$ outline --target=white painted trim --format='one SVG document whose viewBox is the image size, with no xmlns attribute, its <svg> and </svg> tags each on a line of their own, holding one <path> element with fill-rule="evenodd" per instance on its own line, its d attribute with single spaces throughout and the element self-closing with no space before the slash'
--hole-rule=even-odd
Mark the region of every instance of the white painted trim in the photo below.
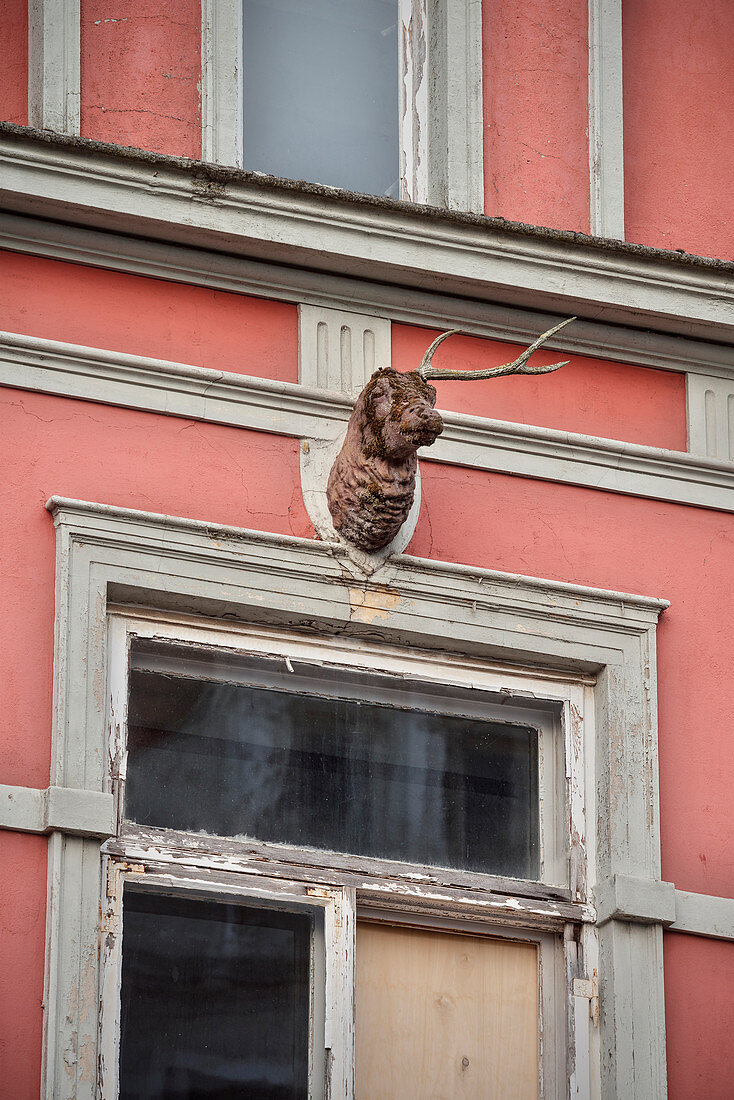
<svg viewBox="0 0 734 1100">
<path fill-rule="evenodd" d="M 685 933 L 726 940 L 734 940 L 734 899 L 729 897 L 718 897 L 675 890 L 675 920 L 669 927 L 669 931 Z"/>
<path fill-rule="evenodd" d="M 164 606 L 172 613 L 227 615 L 227 630 L 249 620 L 280 627 L 303 625 L 357 647 L 373 644 L 376 631 L 384 643 L 406 648 L 440 645 L 440 651 L 523 666 L 528 662 L 555 675 L 595 672 L 594 698 L 596 811 L 586 819 L 600 829 L 592 841 L 599 884 L 616 875 L 657 882 L 660 874 L 657 774 L 655 629 L 663 601 L 407 557 L 387 562 L 369 583 L 351 571 L 348 558 L 323 543 L 54 498 L 49 503 L 57 529 L 56 683 L 52 775 L 67 785 L 103 791 L 107 770 L 106 719 L 97 700 L 98 671 L 105 666 L 108 600 Z M 96 986 L 98 938 L 99 842 L 66 838 L 52 846 L 49 870 L 47 1009 L 47 1093 L 87 1100 L 93 1096 L 96 1005 L 78 996 L 82 976 Z M 603 1098 L 654 1100 L 665 1096 L 665 1038 L 662 974 L 662 926 L 611 920 L 598 929 L 600 974 L 605 975 L 600 1031 Z"/>
<path fill-rule="evenodd" d="M 100 966 L 101 1010 L 99 1028 L 99 1100 L 116 1100 L 119 1094 L 120 985 L 124 928 L 123 898 L 125 883 L 133 883 L 148 890 L 227 901 L 256 901 L 265 906 L 309 913 L 315 917 L 315 955 L 312 977 L 311 1079 L 308 1100 L 322 1100 L 326 1097 L 353 1098 L 354 1035 L 354 941 L 355 937 L 354 892 L 349 889 L 271 879 L 262 874 L 248 876 L 232 860 L 225 870 L 221 863 L 215 873 L 192 865 L 183 865 L 169 852 L 150 850 L 136 853 L 132 861 L 125 852 L 121 859 L 104 858 L 103 890 L 99 900 L 104 930 Z"/>
<path fill-rule="evenodd" d="M 241 168 L 243 164 L 243 138 L 241 68 L 241 38 L 242 34 L 241 3 L 237 0 L 202 0 L 202 160 Z"/>
<path fill-rule="evenodd" d="M 429 132 L 429 84 L 440 84 L 444 74 L 432 71 L 436 61 L 429 52 L 429 39 L 426 0 L 398 0 L 398 38 L 400 146 L 400 199 L 424 204 L 430 201 Z"/>
<path fill-rule="evenodd" d="M 486 302 L 308 270 L 266 263 L 147 240 L 5 213 L 0 218 L 0 246 L 23 253 L 227 291 L 382 317 L 393 321 L 436 328 L 460 328 L 468 333 L 526 345 L 558 321 L 556 316 L 534 310 L 521 310 Z M 563 350 L 650 368 L 734 379 L 734 360 L 730 346 L 580 319 L 563 331 Z"/>
<path fill-rule="evenodd" d="M 722 378 L 710 375 L 690 374 L 686 380 L 688 441 L 689 452 L 729 463 L 734 463 L 734 377 Z"/>
<path fill-rule="evenodd" d="M 729 266 L 715 261 L 690 264 L 636 245 L 609 249 L 574 235 L 509 226 L 495 219 L 435 212 L 387 200 L 354 197 L 332 189 L 279 182 L 223 168 L 211 168 L 154 155 L 100 148 L 93 143 L 48 141 L 7 126 L 0 127 L 0 160 L 5 208 L 103 229 L 223 251 L 261 261 L 282 263 L 403 286 L 535 309 L 657 329 L 721 343 L 734 340 L 734 283 Z"/>
<path fill-rule="evenodd" d="M 589 154 L 591 190 L 590 195 L 590 223 L 592 235 L 620 240 L 625 240 L 624 209 L 624 168 L 622 54 L 622 0 L 589 0 Z"/>
<path fill-rule="evenodd" d="M 51 786 L 44 790 L 10 785 L 0 785 L 0 829 L 37 833 L 47 833 L 57 830 L 71 835 L 105 837 L 113 836 L 115 829 L 112 795 L 104 792 Z"/>
<path fill-rule="evenodd" d="M 603 883 L 595 892 L 595 903 L 597 911 L 597 924 L 602 925 L 612 920 L 624 920 L 650 924 L 658 923 L 669 926 L 674 920 L 676 915 L 676 901 L 674 886 L 668 882 L 649 880 L 640 880 L 624 875 L 615 875 Z"/>
<path fill-rule="evenodd" d="M 462 211 L 484 212 L 481 23 L 481 0 L 399 0 L 399 89 L 401 198 L 420 204 L 428 203 Z M 226 165 L 244 166 L 243 141 L 243 99 L 241 81 L 242 49 L 242 11 L 238 0 L 202 0 L 202 86 L 203 160 Z"/>
<path fill-rule="evenodd" d="M 386 318 L 301 303 L 298 308 L 299 332 L 299 383 L 315 389 L 338 391 L 356 398 L 376 369 L 391 365 L 391 322 Z"/>
<path fill-rule="evenodd" d="M 481 0 L 428 0 L 427 14 L 429 75 L 431 90 L 429 108 L 429 173 L 427 201 L 433 205 L 459 211 L 484 214 L 482 50 L 482 19 Z"/>
<path fill-rule="evenodd" d="M 28 95 L 28 115 L 31 126 L 73 135 L 80 133 L 80 0 L 29 0 L 28 7 L 29 34 Z"/>
<path fill-rule="evenodd" d="M 344 430 L 353 406 L 346 395 L 285 383 L 6 333 L 0 333 L 0 385 L 308 439 L 335 441 Z M 433 446 L 421 454 L 422 460 L 447 463 L 724 511 L 734 511 L 734 468 L 732 464 L 672 451 L 453 413 L 444 413 L 445 430 Z"/>
</svg>

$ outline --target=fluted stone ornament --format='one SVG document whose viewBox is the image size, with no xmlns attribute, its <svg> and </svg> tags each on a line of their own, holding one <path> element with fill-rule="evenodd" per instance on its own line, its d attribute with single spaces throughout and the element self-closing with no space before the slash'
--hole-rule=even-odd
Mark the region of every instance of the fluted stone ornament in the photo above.
<svg viewBox="0 0 734 1100">
<path fill-rule="evenodd" d="M 342 538 L 366 553 L 377 553 L 394 539 L 410 511 L 414 498 L 418 448 L 431 445 L 443 430 L 443 421 L 435 406 L 437 393 L 430 380 L 480 380 L 514 374 L 546 374 L 563 367 L 568 361 L 537 367 L 526 366 L 528 359 L 546 341 L 576 318 L 568 318 L 544 333 L 513 362 L 485 370 L 457 371 L 432 368 L 431 363 L 434 352 L 443 341 L 462 330 L 451 330 L 438 336 L 427 350 L 417 370 L 402 373 L 389 366 L 376 371 L 358 397 L 348 424 L 345 440 L 330 473 L 327 486 L 327 501 L 334 527 Z"/>
</svg>

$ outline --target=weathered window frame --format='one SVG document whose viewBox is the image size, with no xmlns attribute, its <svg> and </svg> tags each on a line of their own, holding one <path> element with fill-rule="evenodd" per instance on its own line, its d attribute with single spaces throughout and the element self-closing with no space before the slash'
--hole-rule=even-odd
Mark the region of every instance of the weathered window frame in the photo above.
<svg viewBox="0 0 734 1100">
<path fill-rule="evenodd" d="M 104 1100 L 113 1100 L 119 1093 L 120 994 L 124 925 L 123 900 L 125 886 L 134 883 L 147 891 L 246 904 L 250 902 L 294 912 L 307 912 L 315 917 L 311 980 L 313 993 L 310 1029 L 309 1098 L 324 1100 L 328 1058 L 328 1079 L 331 1096 L 344 1095 L 353 1061 L 353 1002 L 349 975 L 353 967 L 354 890 L 248 875 L 233 859 L 225 870 L 221 858 L 218 866 L 199 866 L 180 861 L 163 849 L 156 853 L 157 858 L 143 857 L 132 860 L 128 854 L 112 856 L 103 849 L 102 942 L 100 968 L 99 1095 Z"/>
<path fill-rule="evenodd" d="M 567 956 L 561 935 L 565 927 L 591 919 L 582 883 L 568 878 L 586 866 L 568 851 L 570 835 L 584 835 L 584 752 L 574 751 L 573 735 L 582 721 L 591 678 L 551 679 L 520 669 L 485 667 L 482 662 L 364 643 L 356 653 L 353 644 L 254 627 L 236 630 L 221 623 L 196 623 L 166 614 L 108 607 L 109 731 L 110 780 L 116 807 L 117 835 L 101 847 L 106 865 L 101 903 L 106 929 L 101 967 L 101 1097 L 116 1097 L 122 917 L 120 879 L 134 877 L 150 886 L 175 888 L 216 898 L 227 890 L 236 897 L 289 900 L 294 907 L 319 894 L 339 910 L 338 931 L 332 916 L 326 930 L 327 991 L 314 987 L 314 1003 L 325 997 L 323 1013 L 328 1023 L 324 1059 L 317 1061 L 310 1096 L 320 1097 L 324 1063 L 329 1069 L 328 1095 L 351 1097 L 354 1057 L 355 914 L 420 927 L 453 929 L 535 943 L 538 954 L 540 1006 L 538 1040 L 539 1096 L 561 1100 L 566 1097 L 566 1019 L 575 1043 L 582 1043 L 574 1003 L 566 995 Z M 349 672 L 356 667 L 409 678 L 412 684 L 445 687 L 449 699 L 436 705 L 452 713 L 451 689 L 473 688 L 482 701 L 464 706 L 493 719 L 531 724 L 539 730 L 541 882 L 295 848 L 280 844 L 211 837 L 137 825 L 123 818 L 128 680 L 133 643 L 141 639 L 176 645 L 175 655 L 139 658 L 135 666 L 195 675 L 197 651 L 220 652 L 222 663 L 201 673 L 202 678 L 237 680 L 237 652 L 326 665 Z M 592 932 L 585 934 L 588 951 L 595 957 Z M 390 689 L 374 688 L 374 698 L 386 698 Z M 190 648 L 191 659 L 182 656 L 181 646 Z M 485 700 L 490 693 L 497 695 L 494 706 Z"/>
<path fill-rule="evenodd" d="M 478 213 L 484 212 L 482 85 L 482 31 L 481 0 L 399 0 L 400 199 Z M 202 0 L 202 147 L 204 160 L 245 168 L 242 137 L 244 125 L 241 84 L 242 9 L 240 0 Z"/>
<path fill-rule="evenodd" d="M 549 682 L 524 670 L 498 669 L 447 654 L 439 661 L 430 652 L 362 645 L 358 655 L 352 647 L 327 638 L 313 638 L 259 628 L 225 634 L 221 627 L 134 613 L 113 607 L 109 609 L 108 660 L 109 673 L 111 778 L 119 834 L 146 834 L 147 829 L 124 820 L 122 812 L 127 756 L 125 725 L 132 643 L 136 640 L 164 641 L 191 649 L 189 662 L 178 647 L 173 658 L 145 656 L 134 661 L 134 667 L 215 681 L 237 682 L 241 675 L 236 666 L 237 652 L 303 662 L 315 668 L 322 663 L 348 673 L 356 668 L 395 676 L 395 685 L 407 674 L 413 688 L 439 686 L 443 697 L 431 696 L 430 707 L 451 715 L 461 704 L 464 712 L 491 720 L 530 725 L 538 731 L 539 771 L 540 877 L 538 881 L 467 871 L 451 871 L 422 866 L 421 871 L 437 883 L 460 886 L 464 882 L 475 888 L 584 903 L 585 897 L 576 854 L 570 850 L 571 836 L 586 836 L 584 752 L 574 751 L 573 731 L 584 718 L 587 677 Z M 354 862 L 376 876 L 405 876 L 406 884 L 414 878 L 415 866 L 361 855 Z M 326 851 L 314 854 L 297 850 L 297 863 L 344 870 L 344 855 Z M 394 702 L 398 691 L 395 686 L 364 689 L 372 701 Z M 280 859 L 288 846 L 263 842 L 256 847 L 263 858 Z M 215 668 L 197 669 L 197 650 L 222 653 Z M 476 691 L 477 701 L 458 703 L 451 691 L 465 687 Z M 247 683 L 257 682 L 257 672 L 243 676 Z M 414 700 L 411 705 L 421 710 L 421 700 Z"/>
<path fill-rule="evenodd" d="M 394 558 L 367 582 L 350 570 L 349 560 L 322 543 L 53 498 L 49 503 L 57 529 L 56 704 L 51 785 L 73 791 L 76 802 L 113 800 L 106 724 L 108 607 L 156 609 L 177 619 L 205 617 L 225 633 L 260 626 L 342 637 L 357 651 L 379 635 L 380 644 L 462 655 L 508 669 L 532 669 L 535 676 L 555 684 L 586 677 L 595 730 L 585 758 L 596 808 L 587 817 L 589 856 L 584 903 L 536 902 L 513 895 L 496 895 L 489 907 L 472 900 L 483 921 L 488 907 L 505 927 L 510 913 L 525 905 L 524 920 L 549 929 L 576 922 L 583 935 L 565 939 L 569 1000 L 575 1011 L 577 1043 L 568 1043 L 572 1095 L 595 1095 L 594 1078 L 601 1073 L 600 1096 L 644 1100 L 665 1096 L 665 1041 L 662 969 L 662 927 L 671 921 L 669 889 L 659 878 L 655 680 L 655 628 L 663 601 L 407 557 Z M 91 1098 L 96 1088 L 101 874 L 100 843 L 112 835 L 95 827 L 78 836 L 58 829 L 50 840 L 44 1088 L 49 1096 Z M 597 965 L 600 976 L 599 1029 L 589 1027 L 588 981 Z M 445 887 L 424 890 L 425 911 L 444 916 Z M 578 917 L 593 898 L 597 911 L 596 930 Z M 598 938 L 598 963 L 593 957 L 593 941 Z M 591 1044 L 580 1041 L 586 1026 Z"/>
</svg>

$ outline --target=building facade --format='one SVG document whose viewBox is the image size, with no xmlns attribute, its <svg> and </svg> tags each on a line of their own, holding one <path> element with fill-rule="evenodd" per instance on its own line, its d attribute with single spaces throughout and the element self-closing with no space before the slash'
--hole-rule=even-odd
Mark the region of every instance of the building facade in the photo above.
<svg viewBox="0 0 734 1100">
<path fill-rule="evenodd" d="M 12 1099 L 127 1096 L 508 1097 L 725 1100 L 734 1077 L 734 908 L 731 624 L 734 607 L 734 216 L 732 143 L 734 7 L 725 0 L 608 0 L 351 0 L 184 0 L 103 5 L 96 0 L 7 0 L 0 17 L 6 64 L 0 99 L 3 510 L 0 767 L 0 1091 Z M 331 527 L 325 485 L 357 396 L 378 367 L 413 372 L 440 331 L 461 330 L 436 351 L 434 366 L 461 371 L 500 366 L 571 315 L 532 364 L 568 363 L 551 375 L 436 381 L 444 432 L 421 454 L 414 506 L 394 543 L 375 555 L 357 551 Z"/>
</svg>

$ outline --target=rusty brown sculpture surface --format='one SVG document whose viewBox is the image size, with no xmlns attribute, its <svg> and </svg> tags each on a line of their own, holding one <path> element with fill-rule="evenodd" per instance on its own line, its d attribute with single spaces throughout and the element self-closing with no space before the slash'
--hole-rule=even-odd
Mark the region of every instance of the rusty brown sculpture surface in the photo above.
<svg viewBox="0 0 734 1100">
<path fill-rule="evenodd" d="M 574 318 L 569 318 L 543 334 L 512 363 L 479 371 L 456 371 L 437 369 L 430 366 L 433 354 L 442 341 L 461 330 L 454 330 L 441 334 L 428 348 L 417 371 L 402 373 L 391 367 L 382 368 L 375 372 L 357 399 L 349 421 L 343 446 L 331 470 L 327 487 L 327 501 L 335 529 L 344 538 L 363 551 L 373 553 L 387 546 L 394 538 L 410 512 L 415 492 L 418 448 L 431 445 L 444 429 L 440 413 L 435 411 L 436 389 L 427 380 L 457 379 L 466 380 L 490 378 L 510 374 L 543 374 L 559 369 L 565 362 L 539 367 L 527 367 L 527 361 L 536 349 Z"/>
</svg>

